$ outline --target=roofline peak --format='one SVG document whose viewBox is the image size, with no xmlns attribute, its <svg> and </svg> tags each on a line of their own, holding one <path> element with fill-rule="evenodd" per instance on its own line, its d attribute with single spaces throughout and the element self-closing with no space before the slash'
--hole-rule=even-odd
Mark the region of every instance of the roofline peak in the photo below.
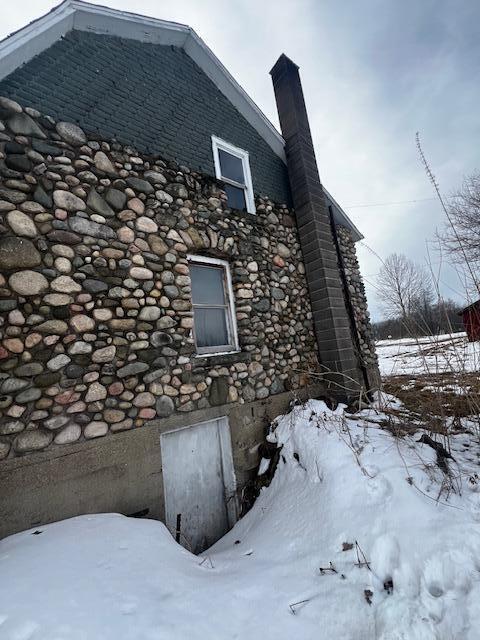
<svg viewBox="0 0 480 640">
<path fill-rule="evenodd" d="M 285 162 L 284 140 L 275 127 L 191 26 L 94 4 L 80 0 L 65 0 L 48 12 L 0 41 L 0 80 L 17 68 L 45 50 L 70 31 L 77 30 L 106 35 L 111 35 L 161 45 L 174 45 L 184 50 L 255 129 L 276 154 Z"/>
</svg>

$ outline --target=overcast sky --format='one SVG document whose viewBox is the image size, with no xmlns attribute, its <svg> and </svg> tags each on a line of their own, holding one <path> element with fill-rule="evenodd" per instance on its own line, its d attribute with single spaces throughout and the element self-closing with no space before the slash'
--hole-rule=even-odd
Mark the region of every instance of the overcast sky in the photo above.
<svg viewBox="0 0 480 640">
<path fill-rule="evenodd" d="M 299 65 L 322 182 L 337 199 L 366 237 L 358 249 L 373 317 L 379 318 L 378 301 L 373 284 L 381 262 L 371 251 L 384 258 L 391 252 L 404 253 L 419 262 L 425 262 L 427 241 L 434 241 L 436 229 L 443 224 L 443 215 L 419 161 L 415 143 L 415 132 L 420 131 L 424 149 L 445 195 L 461 184 L 462 177 L 480 168 L 479 154 L 480 56 L 480 1 L 474 0 L 306 0 L 105 0 L 96 3 L 191 25 L 277 127 L 278 121 L 269 70 L 283 51 Z M 47 0 L 18 0 L 2 4 L 1 38 L 54 7 L 58 2 Z M 441 261 L 440 281 L 443 294 L 462 301 L 463 289 L 456 272 L 443 261 L 432 245 L 430 256 L 436 270 Z M 377 206 L 352 206 L 409 201 L 422 202 Z"/>
</svg>

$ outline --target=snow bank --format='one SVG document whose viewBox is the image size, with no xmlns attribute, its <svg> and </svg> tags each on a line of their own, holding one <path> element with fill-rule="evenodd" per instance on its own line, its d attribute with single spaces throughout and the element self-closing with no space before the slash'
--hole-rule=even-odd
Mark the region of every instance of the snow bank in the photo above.
<svg viewBox="0 0 480 640">
<path fill-rule="evenodd" d="M 365 411 L 351 419 L 343 413 L 343 407 L 331 412 L 322 402 L 311 401 L 279 419 L 269 438 L 282 446 L 279 465 L 269 488 L 263 490 L 252 510 L 214 547 L 197 558 L 177 545 L 161 523 L 111 514 L 80 517 L 30 531 L 13 536 L 0 543 L 0 638 L 7 640 L 143 640 L 268 639 L 423 640 L 477 640 L 480 626 L 480 490 L 474 474 L 478 466 L 478 449 L 467 435 L 454 436 L 452 448 L 456 493 L 446 491 L 435 501 L 446 478 L 435 464 L 435 451 L 412 438 L 396 439 L 370 421 L 382 418 L 378 409 Z"/>
<path fill-rule="evenodd" d="M 469 343 L 465 332 L 423 337 L 416 339 L 408 338 L 402 339 L 377 341 L 376 348 L 381 376 L 400 375 L 422 375 L 442 373 L 456 373 L 478 371 L 480 367 L 480 343 Z"/>
</svg>

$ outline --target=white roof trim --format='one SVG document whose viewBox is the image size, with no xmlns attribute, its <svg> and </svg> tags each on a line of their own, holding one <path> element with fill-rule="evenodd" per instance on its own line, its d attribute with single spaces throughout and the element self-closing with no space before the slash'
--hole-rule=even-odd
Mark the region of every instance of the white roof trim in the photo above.
<svg viewBox="0 0 480 640">
<path fill-rule="evenodd" d="M 277 155 L 286 163 L 285 142 L 282 136 L 201 38 L 189 26 L 89 3 L 82 0 L 66 0 L 48 13 L 12 34 L 0 42 L 0 80 L 25 63 L 48 48 L 71 30 L 78 30 L 110 35 L 163 45 L 172 45 L 182 48 L 207 75 L 227 98 L 257 131 Z M 327 192 L 330 199 L 334 205 L 334 217 L 337 222 L 351 229 L 355 241 L 364 238 L 347 215 Z"/>
<path fill-rule="evenodd" d="M 65 0 L 64 2 L 42 17 L 9 36 L 0 43 L 0 80 L 12 71 L 49 47 L 72 29 L 110 35 L 163 45 L 173 45 L 183 48 L 186 52 L 208 76 L 228 99 L 258 132 L 277 155 L 285 162 L 284 140 L 281 135 L 199 36 L 188 26 L 88 3 L 81 0 Z"/>
<path fill-rule="evenodd" d="M 341 226 L 347 227 L 351 232 L 352 238 L 354 242 L 364 239 L 364 237 L 349 217 L 327 190 L 322 184 L 322 186 L 325 194 L 330 202 L 332 206 L 333 211 L 333 215 L 335 222 Z"/>
<path fill-rule="evenodd" d="M 0 42 L 0 80 L 18 67 L 23 64 L 49 47 L 66 33 L 73 28 L 74 10 L 69 2 L 64 2 L 52 11 L 12 34 Z"/>
</svg>

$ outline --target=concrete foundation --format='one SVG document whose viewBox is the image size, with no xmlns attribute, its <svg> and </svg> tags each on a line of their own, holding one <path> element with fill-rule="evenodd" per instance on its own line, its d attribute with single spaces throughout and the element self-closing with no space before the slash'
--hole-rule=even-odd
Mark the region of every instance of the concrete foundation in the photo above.
<svg viewBox="0 0 480 640">
<path fill-rule="evenodd" d="M 131 515 L 143 512 L 146 517 L 164 520 L 164 499 L 160 442 L 161 433 L 222 416 L 228 416 L 230 426 L 238 495 L 249 479 L 255 475 L 259 460 L 258 448 L 272 419 L 287 410 L 290 401 L 295 397 L 302 399 L 322 395 L 322 385 L 311 385 L 293 393 L 289 392 L 272 396 L 266 399 L 240 405 L 225 405 L 182 414 L 176 414 L 166 419 L 153 421 L 141 428 L 117 434 L 114 438 L 101 438 L 69 445 L 53 447 L 45 451 L 3 461 L 0 470 L 0 538 L 34 527 L 86 513 L 116 512 Z"/>
</svg>

